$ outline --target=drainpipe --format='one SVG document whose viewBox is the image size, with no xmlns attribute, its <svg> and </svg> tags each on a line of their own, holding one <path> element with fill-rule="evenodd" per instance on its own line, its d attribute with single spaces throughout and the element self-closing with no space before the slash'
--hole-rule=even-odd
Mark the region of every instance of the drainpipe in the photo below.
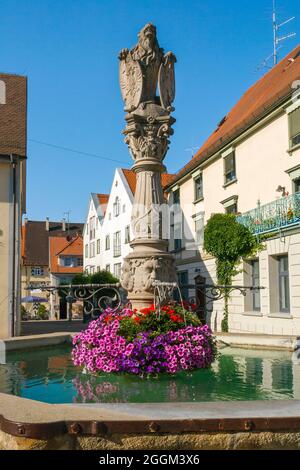
<svg viewBox="0 0 300 470">
<path fill-rule="evenodd" d="M 12 180 L 13 212 L 13 242 L 12 265 L 12 286 L 11 309 L 11 336 L 15 336 L 16 334 L 16 286 L 16 227 L 16 215 L 17 205 L 16 182 L 17 159 L 14 155 L 10 155 L 10 162 L 12 166 Z"/>
</svg>

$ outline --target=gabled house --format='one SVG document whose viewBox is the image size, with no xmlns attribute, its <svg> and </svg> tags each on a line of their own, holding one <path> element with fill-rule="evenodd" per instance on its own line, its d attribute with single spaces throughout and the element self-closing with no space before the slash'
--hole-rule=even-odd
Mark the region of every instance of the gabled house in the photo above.
<svg viewBox="0 0 300 470">
<path fill-rule="evenodd" d="M 104 269 L 110 271 L 119 279 L 121 275 L 121 269 L 124 257 L 131 251 L 130 242 L 133 238 L 131 227 L 131 214 L 136 186 L 136 175 L 132 170 L 117 168 L 114 175 L 113 181 L 109 195 L 93 193 L 90 198 L 89 208 L 84 231 L 84 267 L 86 271 L 93 273 Z M 162 174 L 162 184 L 165 185 L 170 179 L 172 175 Z"/>
<path fill-rule="evenodd" d="M 73 237 L 69 235 L 66 237 L 49 237 L 49 260 L 50 282 L 50 286 L 58 286 L 61 284 L 71 284 L 72 280 L 75 275 L 83 272 L 83 239 L 81 234 L 78 234 Z M 58 294 L 55 293 L 50 296 L 50 309 L 52 318 L 66 318 L 66 304 L 62 302 Z"/>
<path fill-rule="evenodd" d="M 203 249 L 203 233 L 204 225 L 213 213 L 237 213 L 239 222 L 248 226 L 254 235 L 265 239 L 265 249 L 256 258 L 244 260 L 240 275 L 234 280 L 234 284 L 265 287 L 260 292 L 249 291 L 245 297 L 237 291 L 232 294 L 229 315 L 229 328 L 232 332 L 280 334 L 300 334 L 300 46 L 298 46 L 251 87 L 246 92 L 222 120 L 194 156 L 174 177 L 166 189 L 170 204 L 180 204 L 182 212 L 181 219 L 174 228 L 171 246 L 176 258 L 179 280 L 183 284 L 194 284 L 196 275 L 204 277 L 209 284 L 216 283 L 215 262 Z M 222 301 L 207 304 L 207 321 L 213 329 L 220 329 L 223 312 Z M 185 296 L 195 295 L 193 289 L 185 289 Z"/>
<path fill-rule="evenodd" d="M 64 219 L 60 222 L 52 222 L 47 217 L 45 221 L 33 221 L 25 219 L 22 229 L 22 249 L 21 272 L 21 294 L 23 299 L 29 296 L 44 297 L 43 293 L 36 288 L 39 286 L 44 286 L 51 285 L 52 280 L 51 277 L 50 260 L 49 255 L 50 238 L 60 238 L 64 240 L 64 245 L 67 237 L 72 239 L 82 234 L 83 228 L 83 223 L 67 223 Z M 31 310 L 31 305 L 25 302 L 23 304 L 26 310 Z M 30 285 L 32 290 L 27 290 Z"/>
</svg>

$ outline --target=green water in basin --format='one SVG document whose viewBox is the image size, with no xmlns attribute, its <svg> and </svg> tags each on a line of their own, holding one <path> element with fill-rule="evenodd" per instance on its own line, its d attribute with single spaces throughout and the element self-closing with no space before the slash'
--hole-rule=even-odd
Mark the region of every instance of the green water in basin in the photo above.
<svg viewBox="0 0 300 470">
<path fill-rule="evenodd" d="M 126 375 L 101 374 L 97 377 L 84 374 L 77 368 L 73 366 L 70 356 L 71 348 L 66 346 L 52 348 L 36 349 L 29 351 L 8 353 L 4 364 L 0 364 L 0 392 L 6 393 L 50 403 L 116 403 L 137 402 L 141 403 L 160 402 L 186 402 L 283 399 L 300 399 L 300 350 L 294 353 L 260 350 L 251 350 L 232 348 L 221 349 L 219 356 L 209 369 L 193 371 L 189 373 L 183 372 L 174 376 L 162 375 L 157 379 L 142 379 L 138 377 Z"/>
</svg>

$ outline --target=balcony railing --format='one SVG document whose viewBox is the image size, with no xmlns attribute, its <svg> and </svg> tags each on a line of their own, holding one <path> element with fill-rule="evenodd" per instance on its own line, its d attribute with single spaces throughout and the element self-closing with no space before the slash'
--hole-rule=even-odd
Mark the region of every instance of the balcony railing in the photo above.
<svg viewBox="0 0 300 470">
<path fill-rule="evenodd" d="M 287 196 L 285 196 L 273 202 L 260 206 L 237 217 L 238 222 L 249 228 L 253 234 L 261 234 L 271 232 L 290 227 L 300 224 L 300 192 Z"/>
</svg>

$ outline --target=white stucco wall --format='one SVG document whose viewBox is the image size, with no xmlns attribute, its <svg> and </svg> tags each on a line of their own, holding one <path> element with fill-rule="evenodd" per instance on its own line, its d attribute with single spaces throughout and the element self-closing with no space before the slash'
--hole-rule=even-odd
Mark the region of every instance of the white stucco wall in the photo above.
<svg viewBox="0 0 300 470">
<path fill-rule="evenodd" d="M 300 148 L 288 153 L 289 145 L 289 137 L 288 116 L 283 107 L 275 117 L 230 145 L 235 149 L 236 169 L 236 182 L 224 187 L 224 170 L 222 154 L 226 149 L 225 147 L 215 159 L 200 166 L 203 179 L 203 200 L 194 204 L 194 181 L 192 176 L 196 169 L 183 181 L 176 184 L 180 189 L 180 204 L 183 212 L 184 224 L 189 228 L 185 232 L 195 238 L 195 215 L 204 211 L 205 222 L 215 213 L 226 212 L 221 202 L 233 196 L 238 196 L 237 202 L 238 212 L 243 213 L 256 207 L 258 199 L 261 204 L 269 203 L 281 197 L 280 193 L 276 191 L 279 185 L 286 188 L 290 195 L 293 191 L 293 183 L 287 171 L 300 164 Z M 260 284 L 266 288 L 261 292 L 261 313 L 247 311 L 248 302 L 238 291 L 231 295 L 229 322 L 230 331 L 238 331 L 275 334 L 300 334 L 300 226 L 298 234 L 295 229 L 293 234 L 279 234 L 266 242 L 266 249 L 260 253 Z M 290 311 L 288 315 L 273 311 L 270 305 L 270 298 L 278 287 L 270 277 L 269 268 L 272 256 L 276 256 L 288 253 L 289 261 L 290 295 Z M 195 251 L 185 249 L 176 255 L 177 271 L 188 271 L 189 283 L 193 284 L 196 275 L 201 274 L 211 281 L 215 281 L 215 260 L 195 261 Z M 220 329 L 223 311 L 223 302 L 214 302 L 213 311 L 208 313 L 208 320 L 213 329 Z M 235 279 L 234 284 L 245 285 L 244 273 Z M 198 247 L 198 255 L 203 255 L 201 247 Z M 187 241 L 183 240 L 183 246 L 187 246 Z M 173 201 L 170 195 L 169 202 Z"/>
<path fill-rule="evenodd" d="M 106 266 L 110 265 L 110 270 L 114 275 L 114 265 L 123 263 L 123 259 L 131 250 L 129 243 L 125 243 L 125 227 L 130 225 L 131 212 L 133 200 L 133 196 L 126 179 L 121 169 L 117 168 L 114 177 L 104 218 L 101 217 L 101 211 L 98 210 L 98 227 L 96 227 L 95 243 L 96 247 L 96 255 L 92 258 L 85 256 L 85 249 L 84 252 L 84 267 L 90 271 L 91 267 L 94 267 L 94 273 L 98 268 L 102 270 L 106 269 Z M 120 231 L 121 233 L 121 256 L 114 257 L 113 242 L 113 234 Z M 97 209 L 91 199 L 87 219 L 89 221 L 90 217 L 97 216 Z M 120 202 L 120 214 L 114 217 L 113 205 L 118 195 Z M 110 235 L 110 250 L 105 250 L 105 243 L 106 235 Z M 85 226 L 84 237 L 84 245 L 91 243 Z M 97 239 L 100 239 L 100 254 L 97 254 Z"/>
</svg>

